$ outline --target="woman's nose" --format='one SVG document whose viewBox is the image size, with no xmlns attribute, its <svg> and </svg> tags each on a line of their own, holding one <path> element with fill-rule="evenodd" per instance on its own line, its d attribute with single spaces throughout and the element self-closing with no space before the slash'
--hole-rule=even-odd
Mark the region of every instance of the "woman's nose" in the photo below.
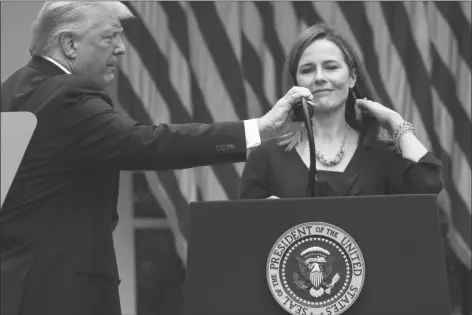
<svg viewBox="0 0 472 315">
<path fill-rule="evenodd" d="M 315 72 L 314 78 L 314 82 L 317 83 L 326 82 L 326 78 L 325 78 L 323 70 L 319 70 Z"/>
</svg>

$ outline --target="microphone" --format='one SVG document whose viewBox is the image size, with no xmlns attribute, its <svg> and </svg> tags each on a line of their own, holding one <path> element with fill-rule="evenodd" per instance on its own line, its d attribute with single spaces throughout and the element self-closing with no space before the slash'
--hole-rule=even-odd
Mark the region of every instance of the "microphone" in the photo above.
<svg viewBox="0 0 472 315">
<path fill-rule="evenodd" d="M 316 167 L 316 154 L 314 136 L 313 131 L 313 127 L 311 118 L 313 117 L 314 113 L 313 107 L 309 105 L 303 96 L 301 99 L 301 111 L 299 108 L 297 115 L 302 116 L 305 125 L 306 131 L 307 129 L 310 157 L 310 165 L 307 192 L 308 197 L 315 197 L 316 193 L 317 170 Z"/>
<path fill-rule="evenodd" d="M 302 97 L 302 98 L 292 106 L 292 121 L 297 121 L 304 122 L 305 112 L 304 114 L 303 102 L 304 98 Z M 308 106 L 309 117 L 312 118 L 314 114 L 314 110 L 313 110 L 312 106 Z"/>
</svg>

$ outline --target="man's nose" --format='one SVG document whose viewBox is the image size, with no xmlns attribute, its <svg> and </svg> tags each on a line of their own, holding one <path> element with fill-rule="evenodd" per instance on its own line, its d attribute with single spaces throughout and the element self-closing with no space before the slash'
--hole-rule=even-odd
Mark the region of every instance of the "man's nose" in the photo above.
<svg viewBox="0 0 472 315">
<path fill-rule="evenodd" d="M 124 55 L 126 52 L 126 48 L 123 40 L 121 35 L 118 35 L 117 44 L 117 45 L 114 50 L 114 54 L 117 55 Z"/>
</svg>

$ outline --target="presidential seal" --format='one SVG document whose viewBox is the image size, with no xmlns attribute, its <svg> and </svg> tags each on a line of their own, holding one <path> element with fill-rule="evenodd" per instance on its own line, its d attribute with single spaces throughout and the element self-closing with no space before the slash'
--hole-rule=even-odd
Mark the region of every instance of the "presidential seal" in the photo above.
<svg viewBox="0 0 472 315">
<path fill-rule="evenodd" d="M 365 266 L 363 257 L 359 247 L 352 237 L 343 230 L 331 224 L 320 222 L 308 222 L 294 227 L 284 233 L 276 242 L 272 248 L 269 255 L 266 268 L 267 280 L 271 293 L 280 306 L 289 313 L 295 315 L 325 315 L 340 314 L 347 310 L 355 301 L 361 292 L 365 276 Z"/>
</svg>

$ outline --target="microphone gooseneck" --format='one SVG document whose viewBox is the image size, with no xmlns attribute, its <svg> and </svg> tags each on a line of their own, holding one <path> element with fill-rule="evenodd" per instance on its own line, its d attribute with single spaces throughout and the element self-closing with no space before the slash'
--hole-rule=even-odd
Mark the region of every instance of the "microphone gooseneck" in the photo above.
<svg viewBox="0 0 472 315">
<path fill-rule="evenodd" d="M 310 165 L 307 192 L 308 197 L 315 197 L 315 192 L 317 176 L 316 161 L 315 144 L 314 140 L 313 127 L 311 117 L 308 106 L 306 99 L 303 97 L 301 98 L 304 115 L 304 121 L 305 127 L 307 131 L 310 154 Z"/>
</svg>

